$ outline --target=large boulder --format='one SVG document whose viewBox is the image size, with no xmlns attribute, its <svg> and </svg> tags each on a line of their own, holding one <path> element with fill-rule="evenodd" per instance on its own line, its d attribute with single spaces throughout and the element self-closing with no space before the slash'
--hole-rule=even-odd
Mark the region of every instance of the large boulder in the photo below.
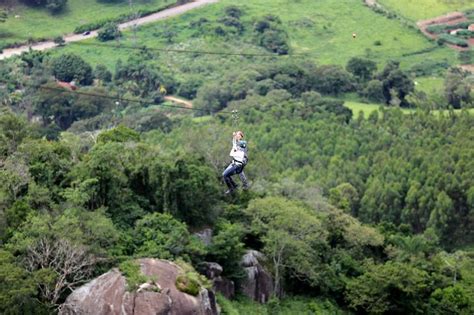
<svg viewBox="0 0 474 315">
<path fill-rule="evenodd" d="M 203 262 L 200 267 L 200 272 L 205 275 L 208 279 L 212 281 L 214 291 L 222 293 L 226 298 L 231 299 L 235 296 L 235 287 L 234 282 L 226 278 L 221 276 L 223 270 L 222 266 L 217 263 L 213 262 Z"/>
<path fill-rule="evenodd" d="M 139 259 L 141 272 L 152 279 L 157 280 L 153 283 L 142 284 L 136 292 L 127 292 L 126 287 L 126 279 L 117 269 L 113 269 L 72 292 L 60 308 L 59 315 L 68 315 L 142 315 L 154 314 L 161 315 L 218 315 L 214 293 L 202 287 L 197 297 L 179 291 L 175 285 L 177 276 L 184 272 L 179 266 L 171 262 L 157 259 Z"/>
<path fill-rule="evenodd" d="M 248 250 L 242 258 L 241 264 L 247 275 L 246 279 L 242 282 L 241 287 L 242 293 L 252 299 L 261 303 L 267 303 L 273 292 L 273 280 L 270 274 L 263 267 L 260 262 L 265 260 L 265 258 L 263 254 L 255 250 Z"/>
</svg>

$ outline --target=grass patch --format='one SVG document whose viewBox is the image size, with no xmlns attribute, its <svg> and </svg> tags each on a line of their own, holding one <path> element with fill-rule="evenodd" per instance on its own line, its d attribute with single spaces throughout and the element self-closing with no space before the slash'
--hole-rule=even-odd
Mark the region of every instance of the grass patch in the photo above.
<svg viewBox="0 0 474 315">
<path fill-rule="evenodd" d="M 202 288 L 211 289 L 212 285 L 208 279 L 204 276 L 197 273 L 193 267 L 189 264 L 180 259 L 179 258 L 176 262 L 177 265 L 180 266 L 183 272 L 177 276 L 175 284 L 178 290 L 185 293 L 195 296 L 197 296 Z"/>
<path fill-rule="evenodd" d="M 421 91 L 422 91 L 428 94 L 433 93 L 441 93 L 442 95 L 443 91 L 444 79 L 439 77 L 418 77 L 415 79 L 416 85 L 416 90 Z"/>
<path fill-rule="evenodd" d="M 123 262 L 118 266 L 123 275 L 125 276 L 127 284 L 127 291 L 133 291 L 137 289 L 140 285 L 149 281 L 149 278 L 141 272 L 139 264 L 135 261 L 128 260 Z"/>
<path fill-rule="evenodd" d="M 345 101 L 344 106 L 352 110 L 354 118 L 358 116 L 361 111 L 365 115 L 363 116 L 367 118 L 373 112 L 379 110 L 381 106 L 385 106 L 384 105 L 378 104 L 372 104 L 364 103 L 353 101 Z"/>
<path fill-rule="evenodd" d="M 416 21 L 436 17 L 454 11 L 462 11 L 473 8 L 472 0 L 454 0 L 450 1 L 444 0 L 376 0 L 388 9 L 393 11 L 413 21 Z"/>
<path fill-rule="evenodd" d="M 108 2 L 93 0 L 72 0 L 67 3 L 65 9 L 60 13 L 52 15 L 48 9 L 27 6 L 18 2 L 9 13 L 9 17 L 5 23 L 0 24 L 0 46 L 17 42 L 23 42 L 31 38 L 51 38 L 72 33 L 76 27 L 86 24 L 93 23 L 104 20 L 116 18 L 121 15 L 134 13 L 139 10 L 157 10 L 169 5 L 173 2 L 169 0 L 151 0 L 135 2 L 131 10 L 128 1 L 112 1 Z M 14 18 L 17 14 L 20 18 Z"/>
</svg>

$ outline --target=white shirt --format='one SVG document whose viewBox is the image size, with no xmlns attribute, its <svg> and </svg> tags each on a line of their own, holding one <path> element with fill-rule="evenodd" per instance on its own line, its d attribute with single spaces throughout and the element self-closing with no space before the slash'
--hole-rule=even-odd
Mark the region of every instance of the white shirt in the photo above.
<svg viewBox="0 0 474 315">
<path fill-rule="evenodd" d="M 237 144 L 237 140 L 235 139 L 233 139 L 233 145 L 229 155 L 235 160 L 243 163 L 245 155 L 245 153 L 243 149 L 239 146 Z"/>
</svg>

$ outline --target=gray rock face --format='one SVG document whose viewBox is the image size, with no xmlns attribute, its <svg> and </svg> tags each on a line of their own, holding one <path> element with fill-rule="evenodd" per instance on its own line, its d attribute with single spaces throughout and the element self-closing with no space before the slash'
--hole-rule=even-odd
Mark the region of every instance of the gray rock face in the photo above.
<svg viewBox="0 0 474 315">
<path fill-rule="evenodd" d="M 213 280 L 213 287 L 214 291 L 222 293 L 227 299 L 231 299 L 234 298 L 235 294 L 235 287 L 234 282 L 226 278 L 220 277 L 220 276 L 214 279 Z"/>
<path fill-rule="evenodd" d="M 196 236 L 207 246 L 210 246 L 212 242 L 213 230 L 209 228 L 206 228 L 193 234 Z"/>
<path fill-rule="evenodd" d="M 235 296 L 235 289 L 234 282 L 221 276 L 223 270 L 222 266 L 217 263 L 213 262 L 204 262 L 201 267 L 200 270 L 206 277 L 212 281 L 214 291 L 222 293 L 226 298 L 231 299 Z"/>
<path fill-rule="evenodd" d="M 173 263 L 167 261 L 155 259 L 141 259 L 139 262 L 142 273 L 157 280 L 155 284 L 144 284 L 135 292 L 126 292 L 126 280 L 117 269 L 113 269 L 72 292 L 60 308 L 59 315 L 146 315 L 150 314 L 165 315 L 218 315 L 214 293 L 205 289 L 201 290 L 198 296 L 194 297 L 178 290 L 175 285 L 176 278 L 182 271 L 180 267 Z"/>
<path fill-rule="evenodd" d="M 245 281 L 243 281 L 241 289 L 243 294 L 256 301 L 263 303 L 267 303 L 273 291 L 273 280 L 271 276 L 263 267 L 259 262 L 264 260 L 264 255 L 258 251 L 252 250 L 248 250 L 242 258 L 241 263 L 248 276 Z"/>
</svg>

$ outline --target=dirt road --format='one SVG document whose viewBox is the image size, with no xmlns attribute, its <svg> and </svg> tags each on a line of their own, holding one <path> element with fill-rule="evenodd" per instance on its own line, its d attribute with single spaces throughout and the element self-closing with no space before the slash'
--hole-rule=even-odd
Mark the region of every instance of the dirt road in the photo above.
<svg viewBox="0 0 474 315">
<path fill-rule="evenodd" d="M 165 96 L 164 98 L 165 100 L 173 102 L 180 105 L 183 105 L 188 108 L 192 108 L 193 106 L 192 102 L 179 98 L 172 96 Z"/>
<path fill-rule="evenodd" d="M 121 30 L 144 24 L 153 22 L 175 16 L 205 5 L 218 2 L 220 0 L 195 0 L 195 1 L 171 8 L 134 20 L 119 24 Z M 34 50 L 39 50 L 41 51 L 53 48 L 57 46 L 53 41 L 46 41 L 30 45 L 26 45 L 16 48 L 4 49 L 2 54 L 0 54 L 0 60 L 8 58 L 12 56 L 21 54 L 23 52 L 28 51 L 30 47 Z M 63 39 L 67 42 L 75 42 L 90 38 L 93 38 L 97 36 L 97 31 L 91 31 L 89 35 L 75 34 L 66 35 Z"/>
</svg>

